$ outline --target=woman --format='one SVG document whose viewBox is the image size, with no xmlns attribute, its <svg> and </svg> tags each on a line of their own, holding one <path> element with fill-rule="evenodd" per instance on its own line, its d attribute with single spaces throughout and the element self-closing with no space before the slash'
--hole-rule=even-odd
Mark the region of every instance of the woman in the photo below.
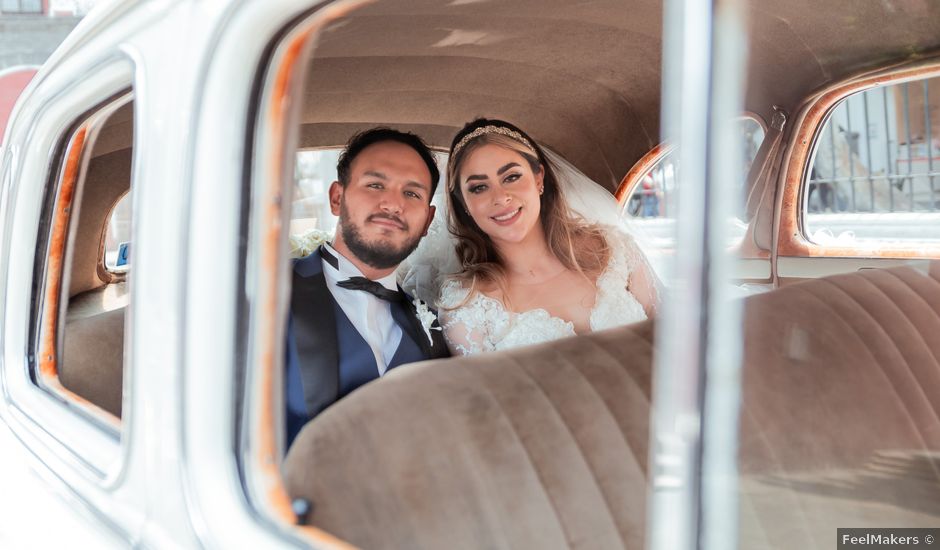
<svg viewBox="0 0 940 550">
<path fill-rule="evenodd" d="M 448 225 L 457 242 L 455 248 L 463 270 L 443 284 L 438 306 L 445 337 L 453 353 L 466 355 L 537 343 L 639 321 L 655 313 L 658 283 L 632 238 L 616 229 L 589 223 L 573 215 L 565 201 L 553 167 L 538 144 L 517 127 L 500 120 L 478 119 L 465 126 L 453 139 L 448 166 Z"/>
</svg>

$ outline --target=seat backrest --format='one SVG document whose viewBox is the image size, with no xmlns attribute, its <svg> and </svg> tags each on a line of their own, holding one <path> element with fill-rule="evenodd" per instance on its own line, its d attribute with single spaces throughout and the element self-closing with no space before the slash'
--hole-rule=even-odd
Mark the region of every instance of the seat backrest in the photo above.
<svg viewBox="0 0 940 550">
<path fill-rule="evenodd" d="M 740 530 L 741 548 L 833 548 L 837 527 L 911 527 L 940 525 L 940 281 L 938 263 L 919 269 L 905 267 L 838 275 L 797 284 L 748 299 L 745 318 L 745 340 L 739 462 Z"/>
<path fill-rule="evenodd" d="M 653 324 L 645 323 L 508 352 L 408 366 L 358 390 L 309 423 L 295 441 L 284 464 L 288 494 L 312 502 L 311 523 L 365 548 L 642 548 L 645 516 Z M 879 519 L 884 526 L 940 525 L 940 367 L 940 269 L 933 263 L 931 272 L 910 268 L 871 270 L 808 281 L 746 299 L 740 460 L 741 548 L 831 548 L 837 526 L 866 526 Z"/>
<path fill-rule="evenodd" d="M 126 307 L 101 312 L 68 320 L 65 327 L 62 358 L 59 365 L 59 380 L 64 387 L 118 417 L 121 417 L 123 381 L 124 353 L 124 324 Z"/>
<path fill-rule="evenodd" d="M 514 351 L 400 367 L 382 379 L 362 387 L 308 423 L 293 444 L 284 464 L 289 495 L 312 502 L 311 523 L 363 548 L 641 548 L 645 521 L 646 476 L 652 325 L 648 322 L 625 328 Z"/>
<path fill-rule="evenodd" d="M 909 267 L 865 270 L 796 284 L 748 300 L 745 322 L 745 361 L 742 426 L 742 470 L 750 473 L 856 466 L 865 463 L 874 453 L 885 449 L 940 448 L 940 287 L 938 263 L 933 264 L 934 271 Z"/>
</svg>

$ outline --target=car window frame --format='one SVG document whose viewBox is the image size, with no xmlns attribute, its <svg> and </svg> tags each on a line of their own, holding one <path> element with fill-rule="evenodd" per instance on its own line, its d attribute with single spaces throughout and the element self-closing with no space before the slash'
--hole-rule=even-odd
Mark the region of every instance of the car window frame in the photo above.
<svg viewBox="0 0 940 550">
<path fill-rule="evenodd" d="M 769 284 L 772 280 L 772 268 L 770 251 L 762 249 L 753 242 L 753 233 L 757 216 L 746 223 L 748 227 L 741 243 L 737 245 L 738 257 L 735 263 L 736 281 L 743 283 Z M 621 212 L 624 212 L 635 189 L 643 177 L 668 155 L 676 153 L 676 145 L 668 142 L 660 142 L 637 161 L 623 177 L 614 194 Z M 764 136 L 755 155 L 755 159 L 760 158 L 763 152 L 774 146 L 774 140 L 770 138 L 770 128 L 764 117 L 754 111 L 744 110 L 737 119 L 751 119 L 760 126 Z M 744 184 L 748 185 L 747 174 L 743 174 Z M 632 221 L 637 218 L 622 216 Z"/>
<path fill-rule="evenodd" d="M 625 207 L 625 203 L 630 197 L 643 176 L 659 163 L 662 159 L 675 151 L 677 145 L 667 142 L 660 142 L 637 160 L 623 177 L 615 190 L 614 195 L 621 208 Z M 765 135 L 765 139 L 762 140 L 758 150 L 765 146 L 768 129 L 768 125 L 764 118 L 754 111 L 744 111 L 739 118 L 743 119 L 748 118 L 758 123 Z"/>
<path fill-rule="evenodd" d="M 294 7 L 280 13 L 286 22 L 280 32 L 273 34 L 258 68 L 254 87 L 251 91 L 246 148 L 245 180 L 243 187 L 242 233 L 248 235 L 239 255 L 241 285 L 246 291 L 236 305 L 236 317 L 241 319 L 238 326 L 236 420 L 237 467 L 247 501 L 260 525 L 269 532 L 297 543 L 332 546 L 348 544 L 329 533 L 300 520 L 286 491 L 280 466 L 285 454 L 282 425 L 283 407 L 282 376 L 285 321 L 288 307 L 288 244 L 291 203 L 283 198 L 292 196 L 301 102 L 294 99 L 301 96 L 311 52 L 319 35 L 333 23 L 369 0 L 350 0 L 324 5 Z"/>
<path fill-rule="evenodd" d="M 865 72 L 827 87 L 808 99 L 800 110 L 783 159 L 783 172 L 780 177 L 775 223 L 774 255 L 778 262 L 806 258 L 837 258 L 867 260 L 904 260 L 918 258 L 940 258 L 940 246 L 931 244 L 907 245 L 887 241 L 876 246 L 842 246 L 824 245 L 812 242 L 806 231 L 805 209 L 806 191 L 810 178 L 812 156 L 825 125 L 833 110 L 845 99 L 851 95 L 878 87 L 892 85 L 940 76 L 940 57 L 932 57 L 883 70 Z"/>
<path fill-rule="evenodd" d="M 61 386 L 55 369 L 40 374 L 41 365 L 50 358 L 40 356 L 41 349 L 58 354 L 62 347 L 65 309 L 68 303 L 67 288 L 70 225 L 66 219 L 57 236 L 52 235 L 56 220 L 49 217 L 57 201 L 61 208 L 72 209 L 76 195 L 67 201 L 56 200 L 65 179 L 74 191 L 83 184 L 97 132 L 112 112 L 130 100 L 136 80 L 136 64 L 123 54 L 109 52 L 89 70 L 70 81 L 41 79 L 32 99 L 34 110 L 29 121 L 30 148 L 21 152 L 20 172 L 8 176 L 18 184 L 9 190 L 4 206 L 4 246 L 7 256 L 3 279 L 10 294 L 28 282 L 30 289 L 22 299 L 8 300 L 4 306 L 3 388 L 6 407 L 14 413 L 9 426 L 45 463 L 65 466 L 57 475 L 64 475 L 89 490 L 110 490 L 128 464 L 127 423 Z M 58 265 L 51 265 L 49 244 L 58 238 Z M 134 508 L 126 509 L 127 521 L 117 521 L 115 526 L 136 523 Z M 128 378 L 124 375 L 124 403 L 130 400 Z M 12 316 L 27 314 L 30 321 L 15 323 Z M 17 265 L 23 256 L 32 256 L 28 266 Z M 25 189 L 30 181 L 41 182 L 34 191 Z M 30 239 L 17 238 L 31 232 Z M 52 320 L 45 314 L 52 309 Z"/>
</svg>

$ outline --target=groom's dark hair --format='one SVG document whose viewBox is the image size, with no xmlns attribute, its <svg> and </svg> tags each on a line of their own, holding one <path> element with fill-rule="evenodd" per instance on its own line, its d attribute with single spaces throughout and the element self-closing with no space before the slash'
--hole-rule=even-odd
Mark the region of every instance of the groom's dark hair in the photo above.
<svg viewBox="0 0 940 550">
<path fill-rule="evenodd" d="M 415 134 L 401 131 L 386 127 L 376 127 L 356 134 L 350 138 L 338 160 L 337 167 L 337 179 L 344 188 L 349 182 L 349 173 L 352 162 L 368 146 L 381 142 L 392 141 L 404 144 L 415 150 L 428 167 L 431 177 L 431 192 L 429 198 L 429 203 L 437 187 L 440 173 L 431 151 L 421 138 Z"/>
</svg>

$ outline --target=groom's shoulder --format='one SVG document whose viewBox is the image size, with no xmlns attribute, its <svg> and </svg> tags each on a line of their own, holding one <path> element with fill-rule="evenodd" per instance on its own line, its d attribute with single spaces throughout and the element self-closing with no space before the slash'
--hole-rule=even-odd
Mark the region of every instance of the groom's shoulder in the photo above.
<svg viewBox="0 0 940 550">
<path fill-rule="evenodd" d="M 322 273 L 322 261 L 319 249 L 317 249 L 310 254 L 304 257 L 292 260 L 292 269 L 294 273 L 302 277 L 310 277 Z"/>
</svg>

